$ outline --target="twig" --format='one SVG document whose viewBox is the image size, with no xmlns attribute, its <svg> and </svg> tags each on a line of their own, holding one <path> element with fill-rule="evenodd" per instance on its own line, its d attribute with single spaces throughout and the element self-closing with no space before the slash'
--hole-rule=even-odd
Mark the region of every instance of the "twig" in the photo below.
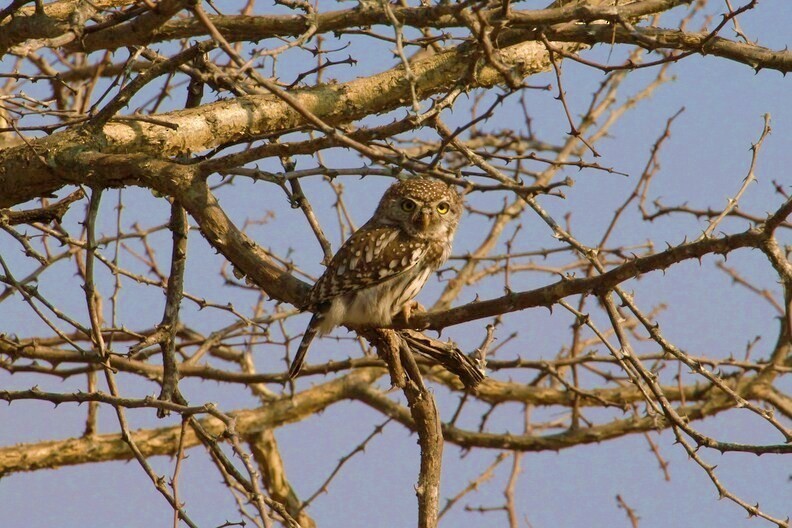
<svg viewBox="0 0 792 528">
<path fill-rule="evenodd" d="M 756 181 L 755 172 L 755 167 L 759 152 L 766 136 L 770 133 L 770 114 L 764 114 L 764 125 L 760 137 L 756 143 L 751 146 L 752 156 L 748 173 L 744 179 L 740 188 L 734 198 L 729 198 L 727 205 L 717 217 L 711 221 L 709 225 L 698 239 L 709 238 L 717 226 L 737 205 L 740 199 L 747 189 L 750 184 Z"/>
</svg>

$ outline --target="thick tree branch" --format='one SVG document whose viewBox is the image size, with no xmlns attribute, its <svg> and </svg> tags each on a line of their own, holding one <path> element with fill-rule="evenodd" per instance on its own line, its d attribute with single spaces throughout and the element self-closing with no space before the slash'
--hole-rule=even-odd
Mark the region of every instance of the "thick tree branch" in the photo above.
<svg viewBox="0 0 792 528">
<path fill-rule="evenodd" d="M 252 136 L 303 126 L 308 121 L 287 102 L 271 95 L 256 95 L 215 102 L 197 108 L 156 115 L 157 121 L 169 123 L 175 127 L 164 127 L 154 122 L 110 122 L 103 127 L 101 134 L 93 135 L 82 129 L 69 130 L 0 151 L 0 207 L 7 207 L 55 192 L 66 183 L 80 180 L 80 175 L 89 175 L 89 169 L 75 164 L 75 154 L 93 151 L 108 154 L 126 153 L 130 151 L 153 156 L 172 156 L 201 151 Z M 411 99 L 411 89 L 400 66 L 382 73 L 348 82 L 292 92 L 290 96 L 306 111 L 331 126 L 348 123 L 374 113 L 381 113 L 401 107 Z M 451 89 L 464 78 L 470 88 L 492 86 L 502 81 L 500 72 L 484 64 L 470 77 L 470 49 L 466 44 L 412 64 L 416 94 L 422 99 Z M 537 42 L 521 42 L 500 50 L 500 61 L 512 66 L 516 75 L 522 77 L 545 70 L 549 66 L 547 50 Z"/>
<path fill-rule="evenodd" d="M 0 218 L 5 217 L 9 225 L 27 224 L 35 222 L 48 223 L 55 221 L 60 222 L 72 203 L 82 199 L 85 195 L 83 189 L 78 189 L 59 201 L 39 208 L 20 211 L 15 211 L 7 209 L 0 210 Z"/>
<path fill-rule="evenodd" d="M 667 421 L 658 421 L 656 416 L 632 417 L 616 420 L 606 424 L 568 430 L 558 434 L 542 435 L 479 432 L 466 430 L 444 423 L 442 429 L 444 440 L 465 448 L 481 448 L 504 449 L 519 451 L 532 451 L 559 450 L 590 443 L 597 443 L 626 435 L 670 428 L 672 424 Z M 375 388 L 367 385 L 359 385 L 354 388 L 354 397 L 413 430 L 415 425 L 408 410 L 390 399 Z M 676 409 L 676 413 L 692 421 L 715 415 L 735 407 L 736 402 L 726 394 L 700 404 L 683 406 Z M 792 445 L 786 444 L 761 446 L 736 446 L 747 448 L 742 450 L 759 454 L 779 454 L 792 453 Z"/>
<path fill-rule="evenodd" d="M 625 27 L 608 24 L 593 24 L 585 26 L 567 26 L 558 30 L 545 30 L 544 34 L 550 41 L 609 45 L 613 43 L 631 44 L 651 49 L 671 49 L 725 58 L 740 63 L 745 64 L 757 71 L 764 69 L 775 70 L 785 74 L 792 71 L 792 50 L 772 50 L 758 45 L 735 41 L 712 35 L 708 32 L 690 33 L 678 30 L 648 27 L 638 27 L 629 32 Z"/>
<path fill-rule="evenodd" d="M 319 33 L 335 32 L 377 25 L 390 25 L 391 21 L 385 10 L 353 8 L 319 13 L 310 21 L 300 15 L 212 15 L 207 17 L 229 42 L 300 36 L 312 22 Z M 645 0 L 622 6 L 611 6 L 608 0 L 596 0 L 584 5 L 569 5 L 536 10 L 512 10 L 506 18 L 510 23 L 533 26 L 557 24 L 574 21 L 590 22 L 596 20 L 632 19 L 670 10 L 678 6 L 689 4 L 691 0 Z M 193 18 L 163 22 L 167 16 L 155 19 L 161 23 L 155 32 L 153 23 L 130 22 L 90 32 L 77 42 L 69 43 L 75 51 L 87 52 L 205 36 L 208 32 L 205 25 Z M 73 0 L 65 0 L 46 5 L 44 13 L 37 16 L 33 8 L 22 8 L 17 11 L 17 16 L 0 26 L 0 50 L 30 39 L 57 37 L 70 29 L 69 19 L 79 3 Z M 389 6 L 393 16 L 403 26 L 442 28 L 459 27 L 463 26 L 457 15 L 469 6 L 463 3 L 445 4 L 431 6 L 410 7 L 397 5 Z M 489 23 L 499 22 L 502 17 L 501 8 L 482 11 L 482 17 Z M 100 9 L 131 4 L 125 0 L 105 1 L 91 3 Z M 149 13 L 147 18 L 155 18 Z"/>
<path fill-rule="evenodd" d="M 739 248 L 751 247 L 759 248 L 766 237 L 761 229 L 751 229 L 744 232 L 719 238 L 712 238 L 671 247 L 665 251 L 645 257 L 637 257 L 600 275 L 576 279 L 563 279 L 552 284 L 529 291 L 510 293 L 502 297 L 485 301 L 478 301 L 445 311 L 416 314 L 409 322 L 416 328 L 427 328 L 436 330 L 474 320 L 485 318 L 538 306 L 549 307 L 561 299 L 572 295 L 587 294 L 610 289 L 619 284 L 652 271 L 663 270 L 676 263 L 690 259 L 699 259 L 708 254 L 726 254 Z"/>
<path fill-rule="evenodd" d="M 23 444 L 0 448 L 0 475 L 5 476 L 17 472 L 112 460 L 129 460 L 133 456 L 126 443 L 118 433 L 84 438 L 50 441 L 27 445 Z M 382 374 L 382 369 L 362 369 L 345 376 L 293 395 L 286 395 L 260 408 L 229 413 L 236 421 L 236 433 L 244 435 L 302 420 L 338 401 L 350 398 L 354 385 L 371 383 Z M 176 426 L 157 429 L 132 432 L 132 438 L 144 456 L 165 455 L 175 455 L 179 444 L 181 426 Z M 198 422 L 209 434 L 218 435 L 223 433 L 225 426 L 221 420 L 215 417 L 208 417 Z M 183 440 L 184 448 L 196 446 L 201 442 L 192 430 L 188 430 Z"/>
</svg>

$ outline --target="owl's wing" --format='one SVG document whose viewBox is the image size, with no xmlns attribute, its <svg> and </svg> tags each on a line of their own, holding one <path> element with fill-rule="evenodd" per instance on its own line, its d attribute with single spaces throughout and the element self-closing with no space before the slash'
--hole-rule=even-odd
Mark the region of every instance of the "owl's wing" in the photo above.
<svg viewBox="0 0 792 528">
<path fill-rule="evenodd" d="M 388 280 L 414 267 L 425 258 L 438 251 L 437 244 L 409 237 L 401 231 L 388 226 L 368 228 L 364 226 L 350 237 L 337 252 L 324 273 L 313 287 L 310 297 L 311 304 L 320 304 L 337 296 L 373 286 Z"/>
</svg>

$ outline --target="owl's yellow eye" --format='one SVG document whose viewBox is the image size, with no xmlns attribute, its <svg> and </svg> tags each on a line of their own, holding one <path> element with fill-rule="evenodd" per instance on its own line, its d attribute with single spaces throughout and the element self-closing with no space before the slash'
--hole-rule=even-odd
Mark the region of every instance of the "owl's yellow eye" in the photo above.
<svg viewBox="0 0 792 528">
<path fill-rule="evenodd" d="M 447 214 L 450 208 L 448 203 L 443 202 L 437 205 L 437 212 L 442 215 Z"/>
<path fill-rule="evenodd" d="M 416 208 L 416 203 L 411 200 L 407 199 L 406 199 L 401 202 L 401 208 L 406 212 L 411 212 L 415 210 Z"/>
</svg>

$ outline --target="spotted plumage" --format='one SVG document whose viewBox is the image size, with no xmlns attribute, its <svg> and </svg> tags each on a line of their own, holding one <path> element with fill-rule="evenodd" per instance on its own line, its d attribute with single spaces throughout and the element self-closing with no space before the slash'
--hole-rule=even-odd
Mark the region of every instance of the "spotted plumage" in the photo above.
<svg viewBox="0 0 792 528">
<path fill-rule="evenodd" d="M 462 210 L 462 200 L 451 186 L 439 181 L 422 178 L 413 178 L 396 183 L 385 192 L 372 218 L 350 237 L 338 251 L 325 271 L 310 291 L 307 309 L 314 312 L 289 370 L 289 377 L 293 378 L 299 373 L 310 343 L 316 334 L 326 334 L 338 325 L 359 326 L 385 326 L 414 299 L 430 276 L 449 256 L 453 238 Z"/>
</svg>

